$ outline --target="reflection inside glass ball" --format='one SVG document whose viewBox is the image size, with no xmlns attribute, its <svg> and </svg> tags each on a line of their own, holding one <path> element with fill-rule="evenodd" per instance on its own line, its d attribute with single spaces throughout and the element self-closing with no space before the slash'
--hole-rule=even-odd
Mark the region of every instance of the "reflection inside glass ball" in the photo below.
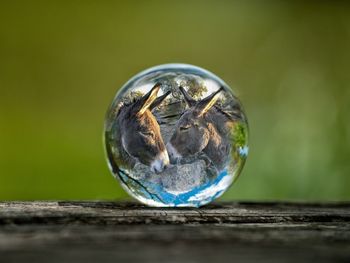
<svg viewBox="0 0 350 263">
<path fill-rule="evenodd" d="M 247 120 L 240 103 L 238 99 L 224 82 L 213 74 L 203 69 L 194 66 L 182 64 L 170 64 L 151 68 L 135 76 L 122 87 L 114 99 L 106 115 L 105 128 L 105 146 L 109 164 L 114 176 L 119 179 L 124 189 L 135 198 L 148 205 L 155 206 L 193 206 L 197 207 L 208 203 L 222 195 L 239 175 L 243 167 L 248 151 L 247 141 L 248 133 Z"/>
</svg>

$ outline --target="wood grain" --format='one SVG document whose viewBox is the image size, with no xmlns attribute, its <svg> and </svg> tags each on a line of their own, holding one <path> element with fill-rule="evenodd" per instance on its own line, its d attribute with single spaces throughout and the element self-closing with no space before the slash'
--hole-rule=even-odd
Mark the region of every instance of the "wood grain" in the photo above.
<svg viewBox="0 0 350 263">
<path fill-rule="evenodd" d="M 242 261 L 251 262 L 309 262 L 314 259 L 320 262 L 350 262 L 350 203 L 281 203 L 269 202 L 263 203 L 243 202 L 216 203 L 200 208 L 151 208 L 135 203 L 101 202 L 94 201 L 65 201 L 61 202 L 0 202 L 0 262 L 124 262 L 155 262 L 159 261 L 178 262 Z"/>
</svg>

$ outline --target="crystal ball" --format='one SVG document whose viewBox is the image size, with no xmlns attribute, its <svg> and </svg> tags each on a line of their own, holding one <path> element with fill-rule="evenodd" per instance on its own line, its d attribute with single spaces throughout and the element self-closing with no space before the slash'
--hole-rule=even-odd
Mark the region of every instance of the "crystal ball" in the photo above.
<svg viewBox="0 0 350 263">
<path fill-rule="evenodd" d="M 167 64 L 150 68 L 134 76 L 120 88 L 107 111 L 104 130 L 104 141 L 108 164 L 113 175 L 130 195 L 146 205 L 162 207 L 198 207 L 206 204 L 222 195 L 238 177 L 244 165 L 248 152 L 248 122 L 240 101 L 226 83 L 214 74 L 202 68 L 185 64 Z"/>
</svg>

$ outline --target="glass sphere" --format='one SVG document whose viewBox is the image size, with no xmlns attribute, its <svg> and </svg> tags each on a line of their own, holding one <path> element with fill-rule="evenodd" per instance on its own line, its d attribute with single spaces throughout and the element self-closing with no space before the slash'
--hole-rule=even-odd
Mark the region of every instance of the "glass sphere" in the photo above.
<svg viewBox="0 0 350 263">
<path fill-rule="evenodd" d="M 199 67 L 183 64 L 167 64 L 150 68 L 134 76 L 119 90 L 107 112 L 104 133 L 105 147 L 110 168 L 115 178 L 119 180 L 123 188 L 132 196 L 143 203 L 152 206 L 159 206 L 176 207 L 185 206 L 197 207 L 208 203 L 222 195 L 238 177 L 244 165 L 248 151 L 248 128 L 247 119 L 239 100 L 225 82 L 212 73 Z"/>
</svg>

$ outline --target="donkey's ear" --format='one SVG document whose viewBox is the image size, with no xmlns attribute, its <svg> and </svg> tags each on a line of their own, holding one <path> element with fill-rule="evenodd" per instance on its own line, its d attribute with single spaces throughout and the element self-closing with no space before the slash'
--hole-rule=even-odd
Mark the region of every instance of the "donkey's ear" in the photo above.
<svg viewBox="0 0 350 263">
<path fill-rule="evenodd" d="M 156 97 L 156 101 L 155 99 L 154 102 L 150 105 L 149 110 L 151 110 L 151 111 L 155 108 L 159 106 L 162 102 L 171 92 L 172 91 L 169 91 L 167 92 L 161 96 L 157 98 Z"/>
<path fill-rule="evenodd" d="M 150 108 L 151 104 L 156 100 L 157 96 L 157 94 L 161 86 L 160 82 L 159 84 L 158 82 L 153 88 L 138 101 L 138 110 L 137 115 L 141 115 L 144 114 L 145 111 Z"/>
<path fill-rule="evenodd" d="M 200 115 L 202 115 L 206 113 L 212 107 L 213 107 L 219 98 L 220 96 L 220 92 L 224 90 L 222 86 L 221 88 L 212 94 L 200 101 L 199 105 L 200 109 Z"/>
<path fill-rule="evenodd" d="M 196 103 L 196 101 L 190 96 L 189 95 L 185 89 L 181 86 L 179 88 L 184 97 L 185 101 L 189 107 L 191 107 L 195 105 Z"/>
</svg>

